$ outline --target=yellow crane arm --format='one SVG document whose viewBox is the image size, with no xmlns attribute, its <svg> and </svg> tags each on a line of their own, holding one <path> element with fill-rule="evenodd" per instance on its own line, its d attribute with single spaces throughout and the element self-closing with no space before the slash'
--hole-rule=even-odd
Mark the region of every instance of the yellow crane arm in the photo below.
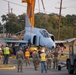
<svg viewBox="0 0 76 75">
<path fill-rule="evenodd" d="M 33 28 L 34 26 L 34 10 L 35 4 L 35 0 L 23 0 L 21 1 L 27 3 L 27 12 L 30 22 Z"/>
</svg>

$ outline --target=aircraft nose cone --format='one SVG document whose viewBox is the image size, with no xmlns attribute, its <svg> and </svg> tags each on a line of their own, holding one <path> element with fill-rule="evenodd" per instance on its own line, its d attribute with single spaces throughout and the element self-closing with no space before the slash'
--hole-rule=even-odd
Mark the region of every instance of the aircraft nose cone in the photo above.
<svg viewBox="0 0 76 75">
<path fill-rule="evenodd" d="M 50 43 L 50 42 L 47 44 L 48 48 L 55 48 L 56 46 L 54 42 Z"/>
</svg>

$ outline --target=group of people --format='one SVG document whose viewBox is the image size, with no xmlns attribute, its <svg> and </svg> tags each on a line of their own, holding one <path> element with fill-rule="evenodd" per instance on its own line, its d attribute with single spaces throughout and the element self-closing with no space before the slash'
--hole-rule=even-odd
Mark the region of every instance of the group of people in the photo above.
<svg viewBox="0 0 76 75">
<path fill-rule="evenodd" d="M 58 66 L 58 55 L 60 55 L 58 54 L 58 49 L 57 48 L 55 50 L 53 50 L 53 52 L 50 51 L 49 53 L 46 53 L 45 50 L 42 47 L 41 50 L 39 50 L 39 51 L 41 51 L 41 52 L 38 52 L 38 50 L 35 49 L 33 50 L 33 53 L 32 53 L 33 65 L 34 65 L 34 68 L 35 70 L 38 70 L 40 62 L 41 63 L 41 73 L 43 73 L 45 71 L 46 74 L 48 69 L 51 69 L 52 61 L 53 61 L 53 69 L 55 69 L 56 68 L 57 69 Z M 29 53 L 29 49 L 27 47 L 25 52 L 25 56 L 23 56 L 24 54 L 20 47 L 20 50 L 17 52 L 16 57 L 18 61 L 18 72 L 19 72 L 19 70 L 21 70 L 22 73 L 22 64 L 23 64 L 23 59 L 25 58 L 25 61 L 26 61 L 26 67 L 27 65 L 30 65 L 30 53 Z M 52 60 L 52 58 L 54 59 Z M 22 61 L 22 63 L 21 62 Z M 19 65 L 21 65 L 19 66 Z M 21 51 L 22 51 L 22 52 Z M 20 69 L 19 69 L 20 68 Z"/>
<path fill-rule="evenodd" d="M 36 70 L 38 70 L 39 65 L 41 62 L 41 72 L 42 74 L 45 70 L 45 73 L 47 73 L 47 70 L 51 68 L 52 60 L 53 57 L 53 69 L 57 68 L 55 69 L 57 69 L 58 63 L 58 49 L 56 48 L 57 49 L 52 51 L 54 52 L 51 51 L 47 53 L 46 51 L 45 53 L 46 49 L 45 51 L 43 47 L 39 50 L 34 49 L 32 53 L 32 56 L 34 68 Z M 17 64 L 17 66 L 18 72 L 22 72 L 23 70 L 23 63 L 24 59 L 26 63 L 26 66 L 29 65 L 30 65 L 30 54 L 29 47 L 27 47 L 24 54 L 23 50 L 22 52 L 22 48 L 19 49 L 16 54 Z M 4 57 L 3 62 L 3 64 L 8 64 L 9 57 L 10 51 L 10 49 L 7 44 L 5 48 L 4 46 L 3 53 Z"/>
</svg>

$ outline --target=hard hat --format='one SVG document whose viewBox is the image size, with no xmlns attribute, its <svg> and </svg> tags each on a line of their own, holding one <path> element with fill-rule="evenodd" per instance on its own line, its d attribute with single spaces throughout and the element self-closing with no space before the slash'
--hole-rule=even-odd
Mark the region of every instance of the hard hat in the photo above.
<svg viewBox="0 0 76 75">
<path fill-rule="evenodd" d="M 41 52 L 45 52 L 45 50 L 43 48 Z"/>
<path fill-rule="evenodd" d="M 37 51 L 36 47 L 35 49 L 34 47 L 34 51 Z"/>
<path fill-rule="evenodd" d="M 35 47 L 34 50 L 37 50 Z"/>
</svg>

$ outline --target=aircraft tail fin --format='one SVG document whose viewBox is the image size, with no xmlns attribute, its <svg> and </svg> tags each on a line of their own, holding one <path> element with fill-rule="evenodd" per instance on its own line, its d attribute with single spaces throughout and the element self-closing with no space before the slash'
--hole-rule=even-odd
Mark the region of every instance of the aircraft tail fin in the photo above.
<svg viewBox="0 0 76 75">
<path fill-rule="evenodd" d="M 28 27 L 32 27 L 32 26 L 29 19 L 27 14 L 25 14 L 25 28 Z"/>
</svg>

